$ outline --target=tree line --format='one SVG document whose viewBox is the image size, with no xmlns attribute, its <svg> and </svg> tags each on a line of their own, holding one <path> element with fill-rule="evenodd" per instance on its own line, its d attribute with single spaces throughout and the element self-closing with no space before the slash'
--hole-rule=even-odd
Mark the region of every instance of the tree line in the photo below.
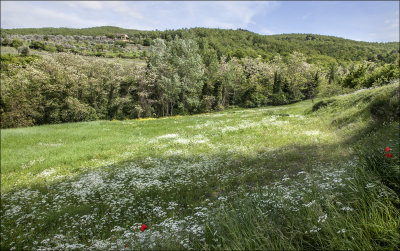
<svg viewBox="0 0 400 251">
<path fill-rule="evenodd" d="M 155 39 L 150 47 L 149 55 L 144 66 L 129 60 L 107 59 L 87 57 L 65 53 L 37 56 L 1 55 L 1 81 L 2 93 L 0 102 L 1 124 L 2 128 L 103 119 L 129 119 L 145 117 L 157 117 L 190 114 L 220 110 L 230 107 L 258 107 L 266 105 L 278 105 L 291 103 L 320 96 L 328 96 L 347 92 L 356 89 L 388 84 L 399 78 L 399 60 L 390 64 L 382 62 L 377 63 L 368 61 L 345 64 L 332 63 L 327 66 L 309 63 L 305 55 L 296 51 L 285 56 L 277 54 L 268 62 L 261 57 L 254 58 L 250 57 L 239 58 L 225 55 L 219 57 L 214 48 L 206 41 L 199 43 L 195 40 L 176 38 L 170 41 Z"/>
</svg>

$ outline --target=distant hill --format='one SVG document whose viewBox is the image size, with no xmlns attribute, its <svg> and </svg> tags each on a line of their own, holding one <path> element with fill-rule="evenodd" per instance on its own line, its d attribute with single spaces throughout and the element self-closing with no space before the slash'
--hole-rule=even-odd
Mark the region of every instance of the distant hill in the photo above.
<svg viewBox="0 0 400 251">
<path fill-rule="evenodd" d="M 116 34 L 123 33 L 128 35 L 132 43 L 141 44 L 146 44 L 157 38 L 161 38 L 170 41 L 175 37 L 184 38 L 190 38 L 196 40 L 199 44 L 201 48 L 205 47 L 213 49 L 218 56 L 224 55 L 241 58 L 246 57 L 261 57 L 266 60 L 268 60 L 278 53 L 284 56 L 296 51 L 302 52 L 308 59 L 312 63 L 319 62 L 342 61 L 364 61 L 362 60 L 393 62 L 396 57 L 396 54 L 400 52 L 398 42 L 378 43 L 356 41 L 332 36 L 309 34 L 262 35 L 242 29 L 232 30 L 204 28 L 198 28 L 158 31 L 146 31 L 127 29 L 111 26 L 96 27 L 78 29 L 70 28 L 33 28 L 11 29 L 1 29 L 2 36 L 9 35 L 22 35 L 33 34 L 48 35 L 111 36 Z"/>
</svg>

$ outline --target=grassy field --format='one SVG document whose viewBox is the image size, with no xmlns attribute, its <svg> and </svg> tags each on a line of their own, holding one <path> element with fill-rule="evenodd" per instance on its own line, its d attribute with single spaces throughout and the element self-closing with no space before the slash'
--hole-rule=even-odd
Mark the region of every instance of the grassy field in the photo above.
<svg viewBox="0 0 400 251">
<path fill-rule="evenodd" d="M 398 120 L 393 121 L 387 110 L 379 110 L 380 99 L 391 105 L 400 86 L 396 84 L 341 96 L 326 100 L 306 101 L 285 106 L 250 109 L 233 109 L 217 113 L 152 119 L 74 123 L 1 130 L 1 247 L 5 249 L 273 249 L 393 249 L 400 248 L 398 187 L 368 168 L 382 162 L 382 170 L 398 172 Z M 392 148 L 393 158 L 385 158 L 383 149 L 388 145 Z M 372 153 L 376 154 L 376 159 L 364 161 Z M 139 227 L 145 223 L 149 228 L 142 232 Z M 377 114 L 385 119 L 378 121 L 373 117 Z"/>
</svg>

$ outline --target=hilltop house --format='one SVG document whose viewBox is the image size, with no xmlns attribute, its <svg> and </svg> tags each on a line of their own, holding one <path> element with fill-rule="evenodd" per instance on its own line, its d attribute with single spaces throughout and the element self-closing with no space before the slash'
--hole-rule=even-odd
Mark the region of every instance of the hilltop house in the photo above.
<svg viewBox="0 0 400 251">
<path fill-rule="evenodd" d="M 115 37 L 117 40 L 128 41 L 129 38 L 127 34 L 116 34 Z"/>
</svg>

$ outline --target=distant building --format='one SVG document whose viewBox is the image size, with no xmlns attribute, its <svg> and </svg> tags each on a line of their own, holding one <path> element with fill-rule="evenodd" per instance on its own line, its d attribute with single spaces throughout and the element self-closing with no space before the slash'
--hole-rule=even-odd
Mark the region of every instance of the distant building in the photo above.
<svg viewBox="0 0 400 251">
<path fill-rule="evenodd" d="M 115 37 L 117 40 L 128 41 L 129 38 L 127 34 L 116 34 Z"/>
</svg>

